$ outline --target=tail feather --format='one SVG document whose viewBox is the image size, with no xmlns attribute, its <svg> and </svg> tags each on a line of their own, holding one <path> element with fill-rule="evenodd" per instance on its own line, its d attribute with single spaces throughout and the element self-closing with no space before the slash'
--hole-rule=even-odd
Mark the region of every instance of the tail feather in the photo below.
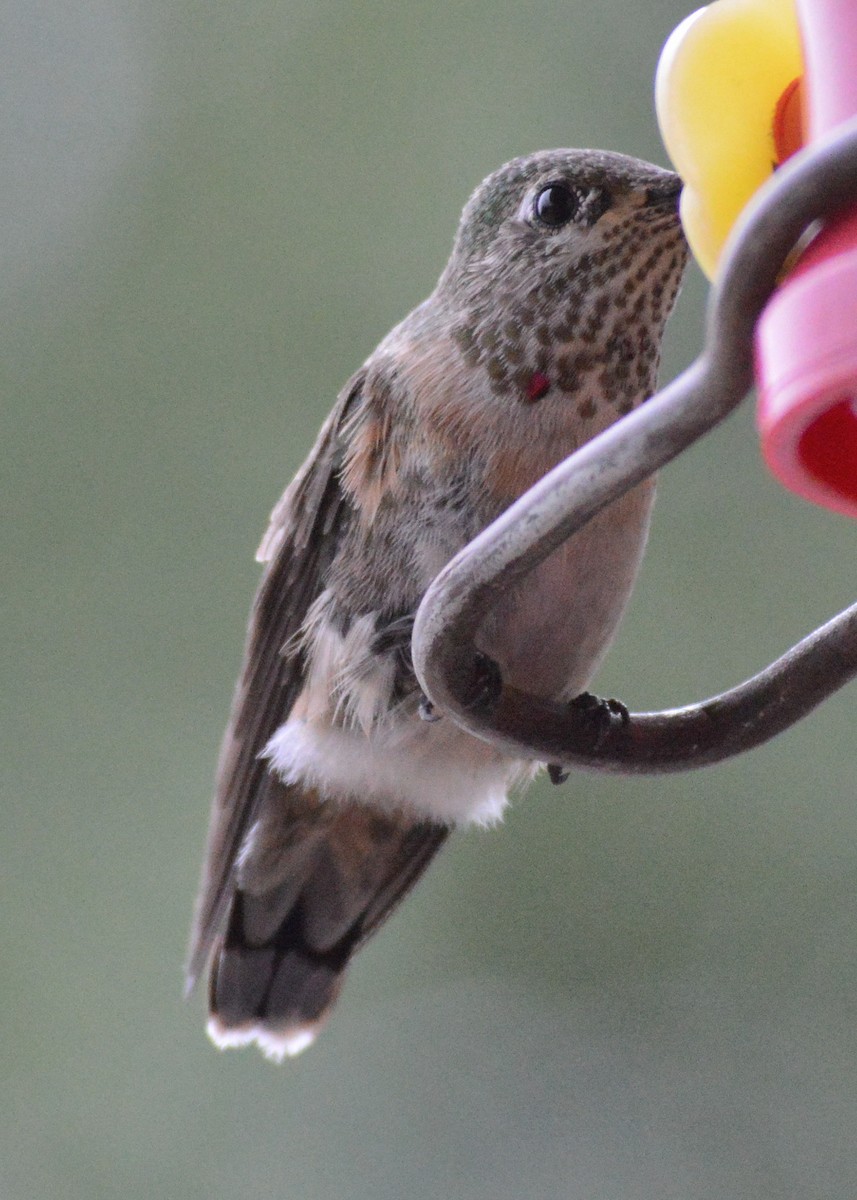
<svg viewBox="0 0 857 1200">
<path fill-rule="evenodd" d="M 304 1049 L 314 1038 L 339 993 L 351 954 L 373 932 L 420 876 L 449 833 L 446 827 L 355 806 L 344 807 L 305 860 L 297 878 L 292 873 L 271 888 L 270 853 L 265 855 L 265 889 L 259 895 L 250 890 L 253 881 L 252 862 L 242 861 L 241 884 L 233 895 L 225 934 L 214 954 L 210 984 L 210 1036 L 221 1047 L 257 1042 L 267 1055 L 278 1060 Z"/>
</svg>

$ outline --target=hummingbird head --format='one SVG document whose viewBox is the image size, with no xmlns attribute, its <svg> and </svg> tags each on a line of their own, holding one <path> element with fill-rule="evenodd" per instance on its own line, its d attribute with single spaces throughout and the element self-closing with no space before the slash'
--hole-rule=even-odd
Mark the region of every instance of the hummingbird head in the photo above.
<svg viewBox="0 0 857 1200">
<path fill-rule="evenodd" d="M 468 366 L 487 370 L 492 392 L 534 401 L 550 390 L 578 395 L 582 379 L 597 374 L 602 396 L 614 404 L 614 415 L 627 411 L 654 386 L 662 329 L 673 306 L 688 254 L 678 214 L 681 179 L 668 170 L 614 152 L 568 149 L 545 151 L 513 160 L 485 179 L 465 207 L 450 260 L 437 289 L 454 314 L 453 335 Z"/>
<path fill-rule="evenodd" d="M 527 287 L 527 271 L 542 272 L 562 267 L 587 272 L 589 257 L 608 246 L 617 268 L 614 277 L 653 227 L 679 233 L 678 202 L 682 184 L 675 173 L 622 154 L 590 150 L 552 150 L 516 158 L 489 176 L 476 190 L 464 208 L 446 278 L 449 287 L 484 286 L 488 280 Z"/>
</svg>

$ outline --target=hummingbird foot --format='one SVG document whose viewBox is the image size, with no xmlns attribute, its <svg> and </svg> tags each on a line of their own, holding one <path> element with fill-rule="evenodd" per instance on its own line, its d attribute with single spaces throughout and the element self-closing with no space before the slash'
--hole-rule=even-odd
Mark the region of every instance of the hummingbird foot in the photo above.
<svg viewBox="0 0 857 1200">
<path fill-rule="evenodd" d="M 583 692 L 569 702 L 568 708 L 577 710 L 584 719 L 585 723 L 593 729 L 595 736 L 594 748 L 597 752 L 603 744 L 609 733 L 618 728 L 624 728 L 630 720 L 629 710 L 623 703 L 615 699 L 601 698 L 587 692 Z M 551 778 L 553 782 L 561 782 L 552 773 Z"/>
<path fill-rule="evenodd" d="M 433 723 L 442 719 L 442 715 L 436 709 L 433 703 L 422 693 L 420 693 L 421 697 L 418 707 L 418 715 L 424 722 Z"/>
<path fill-rule="evenodd" d="M 565 782 L 569 778 L 570 772 L 559 763 L 547 763 L 547 772 L 551 783 L 558 786 Z"/>
<path fill-rule="evenodd" d="M 477 650 L 472 661 L 472 671 L 467 683 L 467 691 L 461 702 L 469 709 L 477 709 L 489 712 L 495 708 L 501 696 L 503 685 L 502 675 L 498 664 L 491 658 Z"/>
</svg>

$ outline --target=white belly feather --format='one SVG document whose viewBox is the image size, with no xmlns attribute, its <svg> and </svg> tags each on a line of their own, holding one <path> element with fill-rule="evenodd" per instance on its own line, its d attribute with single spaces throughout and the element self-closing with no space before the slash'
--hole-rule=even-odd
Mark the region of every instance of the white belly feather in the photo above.
<svg viewBox="0 0 857 1200">
<path fill-rule="evenodd" d="M 445 720 L 428 723 L 414 715 L 391 721 L 368 734 L 353 727 L 332 727 L 293 716 L 273 735 L 264 752 L 285 782 L 316 786 L 321 796 L 331 801 L 369 803 L 390 810 L 408 810 L 422 817 L 448 824 L 493 824 L 501 818 L 511 786 L 532 777 L 538 766 L 505 758 Z"/>
</svg>

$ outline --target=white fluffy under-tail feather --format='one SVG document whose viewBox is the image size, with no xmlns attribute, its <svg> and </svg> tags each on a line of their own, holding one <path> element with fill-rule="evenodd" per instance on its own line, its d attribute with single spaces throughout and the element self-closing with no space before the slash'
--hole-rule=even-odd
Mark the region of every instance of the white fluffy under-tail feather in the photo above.
<svg viewBox="0 0 857 1200">
<path fill-rule="evenodd" d="M 501 819 L 511 788 L 535 775 L 538 765 L 505 759 L 487 745 L 467 736 L 450 721 L 426 723 L 412 716 L 377 728 L 369 736 L 360 729 L 335 727 L 292 717 L 276 731 L 263 752 L 285 783 L 315 787 L 324 799 L 374 804 L 387 810 L 405 810 L 445 824 L 491 825 Z"/>
</svg>

